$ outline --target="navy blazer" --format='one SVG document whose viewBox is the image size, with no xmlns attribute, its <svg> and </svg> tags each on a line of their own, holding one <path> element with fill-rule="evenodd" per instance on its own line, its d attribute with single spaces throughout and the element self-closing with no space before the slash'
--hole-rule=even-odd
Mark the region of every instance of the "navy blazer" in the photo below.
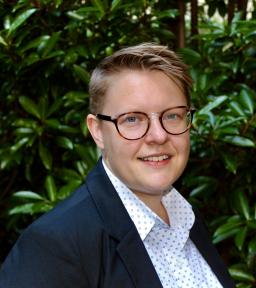
<svg viewBox="0 0 256 288">
<path fill-rule="evenodd" d="M 41 217 L 26 229 L 14 246 L 3 265 L 0 274 L 0 288 L 105 288 L 162 288 L 160 281 L 137 230 L 105 172 L 100 160 L 95 168 L 88 176 L 86 182 L 67 199 L 60 203 L 51 211 Z M 209 239 L 204 226 L 196 212 L 196 220 L 191 230 L 190 237 L 214 272 L 224 288 L 234 288 L 235 286 L 216 250 Z"/>
</svg>

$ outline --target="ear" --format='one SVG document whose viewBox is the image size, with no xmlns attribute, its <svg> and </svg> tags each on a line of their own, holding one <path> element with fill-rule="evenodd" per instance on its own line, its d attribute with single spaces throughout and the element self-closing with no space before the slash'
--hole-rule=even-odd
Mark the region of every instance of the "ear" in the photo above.
<svg viewBox="0 0 256 288">
<path fill-rule="evenodd" d="M 99 149 L 103 150 L 104 148 L 104 143 L 102 133 L 102 125 L 101 121 L 98 120 L 96 116 L 92 114 L 88 114 L 87 118 L 86 119 L 88 129 L 90 132 L 90 133 Z"/>
</svg>

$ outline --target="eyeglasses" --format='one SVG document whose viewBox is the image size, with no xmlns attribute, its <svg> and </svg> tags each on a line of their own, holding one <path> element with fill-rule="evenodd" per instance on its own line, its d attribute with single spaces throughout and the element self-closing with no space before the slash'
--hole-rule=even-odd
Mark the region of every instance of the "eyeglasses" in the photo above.
<svg viewBox="0 0 256 288">
<path fill-rule="evenodd" d="M 189 130 L 192 124 L 192 120 L 195 109 L 184 106 L 179 106 L 175 107 L 169 108 L 159 113 L 156 112 L 150 113 L 151 117 L 149 115 L 143 112 L 131 112 L 122 114 L 114 118 L 110 116 L 100 114 L 96 114 L 96 117 L 101 120 L 113 122 L 119 134 L 124 138 L 128 140 L 136 140 L 141 138 L 145 136 L 149 129 L 152 116 L 158 117 L 162 127 L 168 134 L 179 135 L 184 133 Z"/>
</svg>

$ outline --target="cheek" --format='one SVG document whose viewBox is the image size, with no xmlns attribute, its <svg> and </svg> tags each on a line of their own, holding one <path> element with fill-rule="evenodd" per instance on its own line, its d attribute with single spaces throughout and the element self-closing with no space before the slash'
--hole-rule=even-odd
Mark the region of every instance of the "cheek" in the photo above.
<svg viewBox="0 0 256 288">
<path fill-rule="evenodd" d="M 190 135 L 188 134 L 183 134 L 178 136 L 180 137 L 176 137 L 178 138 L 173 139 L 173 143 L 176 150 L 177 154 L 180 154 L 180 156 L 186 157 L 187 159 L 190 151 Z"/>
<path fill-rule="evenodd" d="M 131 141 L 126 140 L 120 136 L 117 132 L 112 130 L 113 129 L 106 129 L 103 134 L 104 142 L 104 150 L 103 150 L 105 157 L 106 157 L 111 161 L 117 162 L 121 161 L 125 158 L 127 158 L 131 157 L 135 148 L 133 144 L 136 144 L 134 143 L 130 143 Z"/>
<path fill-rule="evenodd" d="M 111 140 L 111 143 L 109 143 L 109 157 L 111 153 L 111 159 L 108 159 L 112 162 L 115 162 L 114 166 L 119 165 L 124 165 L 124 161 L 126 161 L 127 168 L 130 164 L 131 164 L 133 160 L 136 160 L 138 156 L 138 152 L 140 151 L 141 144 L 137 141 L 131 141 L 123 139 L 119 137 L 118 137 L 114 139 L 116 140 Z"/>
</svg>

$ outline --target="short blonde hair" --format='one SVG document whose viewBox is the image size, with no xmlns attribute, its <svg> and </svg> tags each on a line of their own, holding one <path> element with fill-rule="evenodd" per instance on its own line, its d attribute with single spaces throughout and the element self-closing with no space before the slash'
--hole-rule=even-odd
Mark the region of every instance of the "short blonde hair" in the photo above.
<svg viewBox="0 0 256 288">
<path fill-rule="evenodd" d="M 173 80 L 183 91 L 189 106 L 190 104 L 190 88 L 192 84 L 192 80 L 188 73 L 187 67 L 181 60 L 175 52 L 167 48 L 169 47 L 150 43 L 144 43 L 138 45 L 125 48 L 118 51 L 102 60 L 92 73 L 89 85 L 90 103 L 90 112 L 94 114 L 102 112 L 105 97 L 107 90 L 111 84 L 110 77 L 124 70 L 156 70 L 161 71 Z"/>
</svg>

